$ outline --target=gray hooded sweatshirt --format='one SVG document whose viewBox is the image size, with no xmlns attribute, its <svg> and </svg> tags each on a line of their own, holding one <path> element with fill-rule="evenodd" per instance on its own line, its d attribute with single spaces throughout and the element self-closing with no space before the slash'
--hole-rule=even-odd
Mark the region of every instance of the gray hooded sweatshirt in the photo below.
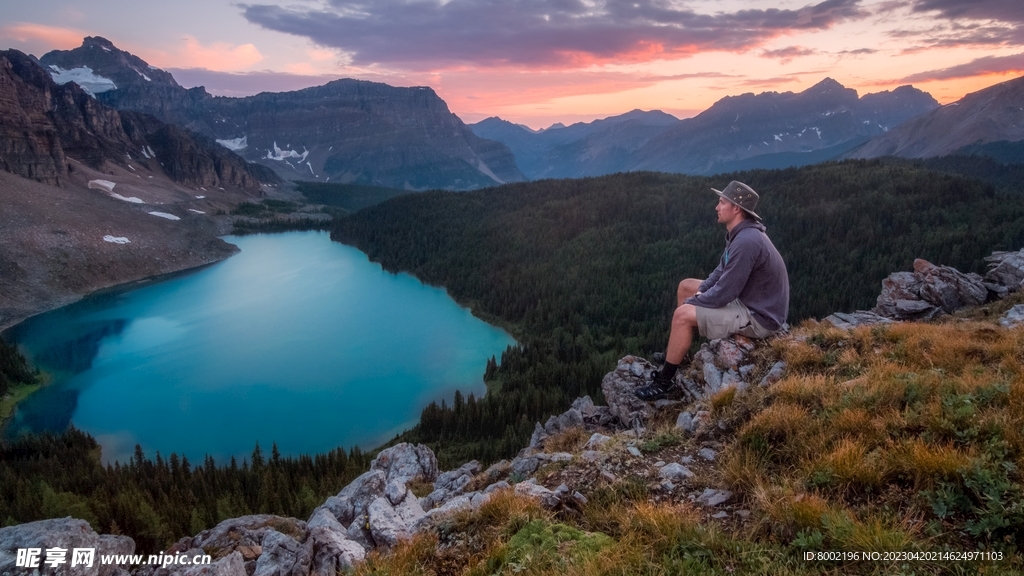
<svg viewBox="0 0 1024 576">
<path fill-rule="evenodd" d="M 784 261 L 765 233 L 766 228 L 760 223 L 747 218 L 727 233 L 725 250 L 718 266 L 699 287 L 701 294 L 687 299 L 685 303 L 708 308 L 720 308 L 737 299 L 748 307 L 756 321 L 766 329 L 774 332 L 780 329 L 787 319 L 789 304 L 789 286 L 788 275 Z"/>
</svg>

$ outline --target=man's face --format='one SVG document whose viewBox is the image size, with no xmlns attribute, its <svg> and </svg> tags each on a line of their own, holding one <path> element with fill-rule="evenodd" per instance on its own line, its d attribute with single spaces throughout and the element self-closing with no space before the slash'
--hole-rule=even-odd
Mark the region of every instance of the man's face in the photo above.
<svg viewBox="0 0 1024 576">
<path fill-rule="evenodd" d="M 741 210 L 738 206 L 727 200 L 721 196 L 715 209 L 717 214 L 717 222 L 723 224 L 727 224 L 733 220 Z"/>
</svg>

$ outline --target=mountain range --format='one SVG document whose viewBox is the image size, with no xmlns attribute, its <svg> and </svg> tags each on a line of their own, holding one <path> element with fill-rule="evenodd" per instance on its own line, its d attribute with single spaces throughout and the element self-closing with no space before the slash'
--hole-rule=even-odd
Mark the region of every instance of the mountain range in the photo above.
<svg viewBox="0 0 1024 576">
<path fill-rule="evenodd" d="M 777 168 L 811 164 L 834 158 L 905 122 L 940 106 L 929 94 L 909 86 L 859 97 L 856 91 L 828 78 L 801 92 L 769 92 L 726 97 L 693 118 L 680 120 L 659 111 L 643 112 L 639 110 L 587 124 L 551 128 L 537 133 L 494 117 L 470 126 L 477 135 L 501 141 L 513 150 L 524 173 L 530 178 L 594 176 L 622 171 L 648 170 L 699 175 L 755 168 Z"/>
<path fill-rule="evenodd" d="M 993 147 L 994 143 L 1010 143 L 1024 141 L 1024 76 L 994 85 L 967 95 L 959 100 L 908 121 L 891 131 L 872 140 L 849 155 L 854 158 L 871 158 L 890 155 L 911 158 L 923 158 L 960 153 L 999 156 L 999 147 L 1005 152 L 1010 146 Z M 1024 161 L 1024 154 L 1018 151 L 1010 157 L 1018 162 Z"/>
<path fill-rule="evenodd" d="M 211 138 L 250 161 L 267 166 L 286 179 L 381 185 L 412 190 L 431 188 L 468 189 L 525 179 L 508 148 L 499 143 L 479 138 L 454 114 L 432 89 L 425 87 L 400 88 L 372 82 L 345 79 L 298 91 L 278 93 L 266 92 L 243 98 L 213 97 L 202 87 L 187 89 L 177 84 L 173 77 L 100 37 L 87 37 L 79 49 L 47 52 L 39 61 L 59 80 L 73 80 L 89 88 L 98 100 L 119 109 L 143 112 Z"/>
</svg>

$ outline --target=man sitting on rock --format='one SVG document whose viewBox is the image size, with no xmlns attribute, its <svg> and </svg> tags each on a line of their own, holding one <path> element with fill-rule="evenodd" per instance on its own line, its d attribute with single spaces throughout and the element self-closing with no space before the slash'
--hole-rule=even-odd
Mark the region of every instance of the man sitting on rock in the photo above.
<svg viewBox="0 0 1024 576">
<path fill-rule="evenodd" d="M 697 328 L 702 336 L 714 340 L 737 334 L 756 339 L 766 338 L 781 329 L 787 318 L 789 303 L 789 280 L 784 261 L 766 234 L 760 217 L 753 211 L 760 196 L 746 184 L 734 180 L 722 191 L 711 189 L 720 196 L 716 209 L 718 221 L 726 226 L 726 247 L 719 264 L 706 280 L 689 278 L 680 282 L 677 293 L 677 307 L 674 313 L 663 369 L 655 373 L 652 382 L 635 390 L 637 398 L 648 401 L 666 397 L 673 385 L 673 379 L 680 365 L 688 363 L 687 355 L 693 339 L 693 329 Z"/>
</svg>

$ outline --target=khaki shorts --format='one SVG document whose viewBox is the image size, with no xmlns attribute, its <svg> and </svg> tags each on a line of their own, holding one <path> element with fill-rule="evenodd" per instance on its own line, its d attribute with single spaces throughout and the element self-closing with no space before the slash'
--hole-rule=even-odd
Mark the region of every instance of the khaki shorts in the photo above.
<svg viewBox="0 0 1024 576">
<path fill-rule="evenodd" d="M 737 299 L 720 308 L 710 308 L 695 306 L 698 328 L 701 335 L 711 340 L 723 338 L 737 333 L 755 339 L 764 339 L 773 333 L 761 326 L 752 316 L 748 308 Z"/>
</svg>

